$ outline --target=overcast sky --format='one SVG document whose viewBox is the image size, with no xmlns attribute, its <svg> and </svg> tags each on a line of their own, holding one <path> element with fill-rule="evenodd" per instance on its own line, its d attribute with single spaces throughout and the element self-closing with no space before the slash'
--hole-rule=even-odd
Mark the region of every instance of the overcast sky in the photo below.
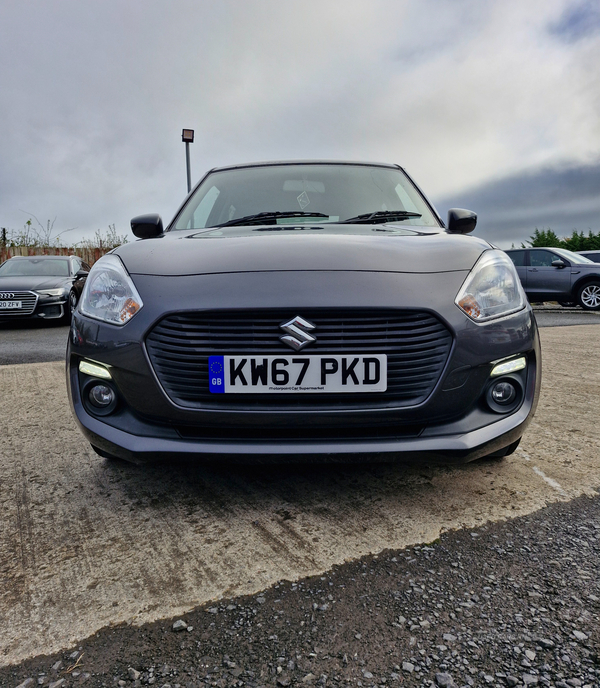
<svg viewBox="0 0 600 688">
<path fill-rule="evenodd" d="M 282 0 L 1 0 L 0 11 L 0 225 L 17 230 L 33 214 L 43 223 L 56 217 L 55 232 L 75 227 L 66 237 L 78 240 L 114 223 L 119 234 L 129 234 L 130 217 L 156 211 L 169 221 L 186 193 L 185 152 L 180 129 L 194 128 L 197 138 L 191 149 L 193 182 L 212 166 L 258 160 L 323 158 L 394 162 L 405 166 L 444 216 L 451 205 L 472 208 L 481 216 L 477 233 L 505 247 L 525 239 L 538 227 L 549 227 L 564 235 L 576 229 L 600 231 L 600 0 L 305 0 L 300 3 Z"/>
</svg>

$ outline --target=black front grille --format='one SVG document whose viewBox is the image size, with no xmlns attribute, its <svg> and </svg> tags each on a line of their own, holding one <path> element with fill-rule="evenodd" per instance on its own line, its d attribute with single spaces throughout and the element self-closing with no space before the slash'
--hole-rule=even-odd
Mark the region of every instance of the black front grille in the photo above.
<svg viewBox="0 0 600 688">
<path fill-rule="evenodd" d="M 432 391 L 440 377 L 452 346 L 452 335 L 443 323 L 430 313 L 410 310 L 354 309 L 303 309 L 287 310 L 215 311 L 183 313 L 167 316 L 156 325 L 147 337 L 146 344 L 150 359 L 159 381 L 170 398 L 179 405 L 191 408 L 220 408 L 293 409 L 413 406 L 423 402 Z M 365 353 L 388 354 L 388 388 L 386 392 L 345 394 L 333 393 L 307 394 L 210 394 L 208 378 L 208 355 L 289 354 L 293 351 L 279 340 L 283 334 L 280 325 L 298 315 L 317 325 L 314 333 L 318 340 L 302 351 L 302 355 L 319 354 L 356 354 Z"/>
<path fill-rule="evenodd" d="M 4 303 L 21 302 L 21 308 L 6 308 L 4 307 L 0 308 L 0 315 L 31 315 L 35 309 L 38 299 L 38 295 L 30 291 L 20 291 L 16 292 L 0 292 L 0 301 Z"/>
</svg>

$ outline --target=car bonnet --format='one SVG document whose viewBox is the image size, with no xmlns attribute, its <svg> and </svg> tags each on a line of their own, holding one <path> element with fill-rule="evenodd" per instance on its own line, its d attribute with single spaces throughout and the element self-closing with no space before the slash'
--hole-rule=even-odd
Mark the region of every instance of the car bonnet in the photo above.
<svg viewBox="0 0 600 688">
<path fill-rule="evenodd" d="M 268 271 L 370 271 L 416 273 L 428 273 L 470 270 L 483 251 L 491 248 L 487 242 L 478 238 L 433 231 L 405 231 L 403 227 L 400 234 L 387 232 L 381 225 L 362 227 L 336 225 L 336 227 L 286 227 L 286 232 L 274 227 L 246 227 L 243 232 L 222 230 L 217 233 L 208 231 L 169 232 L 157 238 L 141 240 L 121 246 L 115 252 L 123 261 L 130 274 L 163 275 L 181 275 Z"/>
</svg>

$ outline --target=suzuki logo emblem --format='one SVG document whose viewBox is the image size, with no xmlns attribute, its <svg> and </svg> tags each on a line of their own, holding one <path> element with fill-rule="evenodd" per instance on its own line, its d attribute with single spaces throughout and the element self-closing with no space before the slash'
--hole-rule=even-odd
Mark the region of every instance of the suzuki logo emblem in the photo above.
<svg viewBox="0 0 600 688">
<path fill-rule="evenodd" d="M 300 316 L 297 316 L 289 321 L 280 325 L 281 329 L 288 333 L 287 335 L 280 337 L 280 340 L 295 350 L 299 351 L 312 342 L 316 341 L 316 338 L 308 332 L 317 328 L 316 326 Z"/>
</svg>

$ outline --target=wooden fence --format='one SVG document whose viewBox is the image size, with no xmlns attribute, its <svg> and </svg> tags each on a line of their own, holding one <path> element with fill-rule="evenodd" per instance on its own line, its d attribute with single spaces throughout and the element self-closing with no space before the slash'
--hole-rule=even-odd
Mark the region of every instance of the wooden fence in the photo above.
<svg viewBox="0 0 600 688">
<path fill-rule="evenodd" d="M 74 248 L 60 247 L 52 247 L 48 248 L 38 247 L 2 247 L 0 244 L 0 263 L 14 256 L 25 256 L 48 255 L 66 256 L 75 255 L 81 258 L 85 262 L 91 265 L 103 255 L 108 252 L 111 248 L 84 248 L 78 247 Z"/>
</svg>

